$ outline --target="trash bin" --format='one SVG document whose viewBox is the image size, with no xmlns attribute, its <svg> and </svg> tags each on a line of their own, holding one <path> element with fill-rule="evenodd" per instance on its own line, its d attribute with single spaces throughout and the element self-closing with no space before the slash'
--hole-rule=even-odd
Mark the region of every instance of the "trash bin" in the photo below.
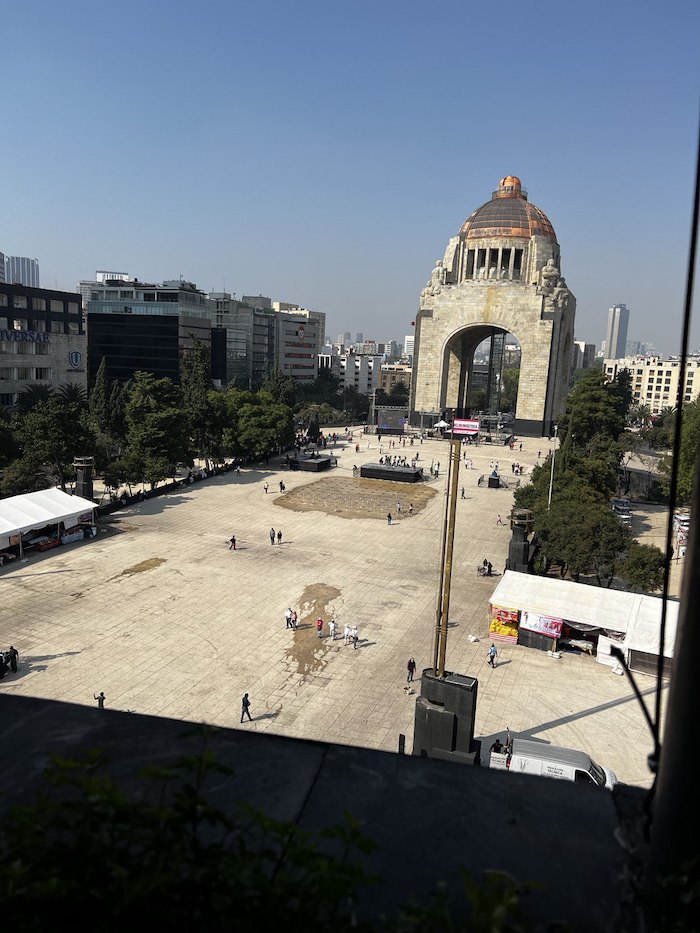
<svg viewBox="0 0 700 933">
<path fill-rule="evenodd" d="M 488 488 L 500 488 L 500 482 L 499 477 L 489 476 L 488 481 Z"/>
</svg>

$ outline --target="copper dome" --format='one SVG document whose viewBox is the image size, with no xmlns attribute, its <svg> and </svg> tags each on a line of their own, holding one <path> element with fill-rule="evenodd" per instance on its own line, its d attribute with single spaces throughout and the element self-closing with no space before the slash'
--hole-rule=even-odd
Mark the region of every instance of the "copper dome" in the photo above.
<svg viewBox="0 0 700 933">
<path fill-rule="evenodd" d="M 556 242 L 556 234 L 547 216 L 537 207 L 527 200 L 527 192 L 523 190 L 519 178 L 510 175 L 500 180 L 498 191 L 493 192 L 492 199 L 474 211 L 464 223 L 460 231 L 460 238 L 475 239 L 498 237 L 512 237 L 529 238 L 536 235 L 548 237 Z"/>
</svg>

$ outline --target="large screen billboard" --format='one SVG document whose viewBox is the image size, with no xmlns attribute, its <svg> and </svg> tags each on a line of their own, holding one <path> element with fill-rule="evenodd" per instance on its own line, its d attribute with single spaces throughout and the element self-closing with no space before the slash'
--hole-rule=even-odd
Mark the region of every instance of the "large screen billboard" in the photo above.
<svg viewBox="0 0 700 933">
<path fill-rule="evenodd" d="M 478 434 L 480 427 L 480 423 L 479 419 L 463 419 L 455 418 L 453 422 L 452 433 L 465 435 L 474 434 Z"/>
</svg>

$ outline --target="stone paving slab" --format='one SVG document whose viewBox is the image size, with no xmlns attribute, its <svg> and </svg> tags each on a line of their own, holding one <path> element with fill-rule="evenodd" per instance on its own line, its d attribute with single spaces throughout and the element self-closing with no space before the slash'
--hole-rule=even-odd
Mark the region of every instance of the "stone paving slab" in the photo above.
<svg viewBox="0 0 700 933">
<path fill-rule="evenodd" d="M 377 504 L 378 517 L 348 517 L 279 507 L 298 490 L 315 497 L 329 480 L 352 480 L 352 466 L 378 459 L 377 439 L 363 439 L 359 454 L 351 446 L 340 452 L 338 468 L 329 474 L 289 473 L 280 463 L 221 476 L 110 515 L 96 539 L 70 545 L 0 570 L 0 644 L 15 644 L 21 653 L 19 672 L 0 681 L 0 692 L 94 705 L 93 695 L 103 690 L 110 708 L 239 727 L 241 694 L 249 691 L 254 721 L 240 728 L 394 751 L 402 733 L 411 751 L 416 684 L 406 691 L 406 661 L 414 655 L 419 670 L 431 666 L 436 591 L 446 488 L 445 473 L 426 487 L 435 493 L 411 516 L 401 515 L 389 527 L 384 516 L 411 495 L 404 484 L 389 484 L 386 501 Z M 616 772 L 623 782 L 643 787 L 652 783 L 645 761 L 651 747 L 643 717 L 627 681 L 586 657 L 566 653 L 559 662 L 540 652 L 515 646 L 500 648 L 500 663 L 494 671 L 487 666 L 488 601 L 499 579 L 477 577 L 476 566 L 487 556 L 497 570 L 504 566 L 510 531 L 496 524 L 496 515 L 508 516 L 513 491 L 476 486 L 479 478 L 497 458 L 508 481 L 512 459 L 530 468 L 536 460 L 537 441 L 527 441 L 523 449 L 468 447 L 473 468 L 460 470 L 466 498 L 458 502 L 447 667 L 479 680 L 476 733 L 488 745 L 507 728 L 555 744 L 583 749 Z M 316 636 L 314 621 L 336 617 L 341 635 L 345 622 L 359 627 L 358 647 Z M 444 471 L 449 455 L 448 443 L 430 439 L 418 447 L 423 464 L 439 460 Z M 283 612 L 289 604 L 299 612 L 299 630 L 286 630 Z M 283 529 L 282 545 L 270 545 L 269 527 Z M 644 677 L 640 686 L 648 695 L 654 680 Z M 238 550 L 229 551 L 228 538 L 237 536 Z M 288 492 L 275 492 L 282 476 Z"/>
</svg>

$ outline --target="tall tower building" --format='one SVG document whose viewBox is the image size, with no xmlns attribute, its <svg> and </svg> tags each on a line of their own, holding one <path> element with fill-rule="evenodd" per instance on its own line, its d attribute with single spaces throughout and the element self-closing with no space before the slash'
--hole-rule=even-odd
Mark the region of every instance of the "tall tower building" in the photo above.
<svg viewBox="0 0 700 933">
<path fill-rule="evenodd" d="M 0 283 L 5 283 L 5 266 L 6 258 L 4 253 L 0 252 Z"/>
<path fill-rule="evenodd" d="M 25 257 L 7 256 L 5 259 L 5 279 L 8 284 L 21 284 L 26 286 L 40 288 L 39 267 L 38 260 Z"/>
<path fill-rule="evenodd" d="M 408 357 L 413 357 L 414 353 L 414 344 L 415 338 L 413 334 L 409 335 L 405 335 L 404 340 L 404 354 Z"/>
<path fill-rule="evenodd" d="M 629 316 L 629 310 L 625 304 L 618 304 L 609 309 L 605 346 L 605 359 L 625 359 Z"/>
</svg>

